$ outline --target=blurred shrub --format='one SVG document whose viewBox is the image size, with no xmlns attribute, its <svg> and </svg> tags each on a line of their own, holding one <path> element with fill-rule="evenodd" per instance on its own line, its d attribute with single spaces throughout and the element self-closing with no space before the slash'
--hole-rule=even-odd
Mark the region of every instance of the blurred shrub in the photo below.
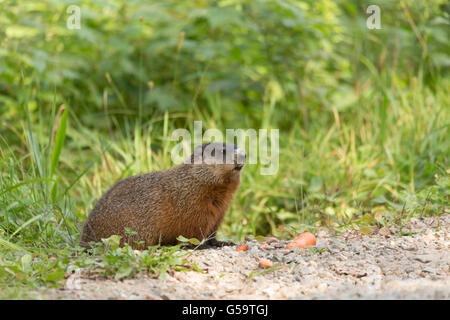
<svg viewBox="0 0 450 320">
<path fill-rule="evenodd" d="M 437 71 L 448 70 L 448 7 L 443 0 L 407 2 L 407 11 L 415 25 L 412 29 L 401 2 L 375 1 L 381 6 L 382 30 L 366 29 L 365 4 L 355 0 L 334 2 L 329 0 L 281 1 L 270 0 L 174 1 L 72 1 L 45 0 L 41 1 L 1 1 L 0 24 L 0 111 L 4 120 L 17 121 L 24 115 L 18 103 L 24 99 L 23 86 L 40 93 L 30 105 L 50 110 L 55 92 L 57 103 L 71 103 L 86 125 L 106 130 L 107 124 L 99 121 L 96 116 L 107 108 L 109 114 L 135 116 L 141 107 L 143 117 L 151 117 L 168 110 L 172 112 L 184 112 L 213 105 L 214 98 L 221 97 L 221 107 L 232 112 L 221 113 L 222 121 L 235 127 L 244 125 L 258 127 L 270 123 L 283 129 L 292 128 L 294 118 L 306 127 L 312 119 L 326 123 L 328 118 L 319 116 L 325 105 L 332 104 L 344 110 L 359 98 L 353 89 L 361 86 L 371 77 L 381 77 L 380 70 L 395 70 L 405 82 L 408 76 L 422 73 L 432 86 Z M 71 30 L 66 27 L 68 5 L 81 6 L 81 30 Z M 278 112 L 267 113 L 276 103 Z"/>
</svg>

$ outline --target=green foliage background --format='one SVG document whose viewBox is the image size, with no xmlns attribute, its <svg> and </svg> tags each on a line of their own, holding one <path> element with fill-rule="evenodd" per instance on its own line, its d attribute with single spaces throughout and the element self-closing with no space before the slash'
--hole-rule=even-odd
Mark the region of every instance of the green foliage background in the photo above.
<svg viewBox="0 0 450 320">
<path fill-rule="evenodd" d="M 221 231 L 222 236 L 237 240 L 245 237 L 271 234 L 282 235 L 323 226 L 356 228 L 376 217 L 382 225 L 400 215 L 448 213 L 449 195 L 449 65 L 449 1 L 343 1 L 320 0 L 126 1 L 121 0 L 107 1 L 22 1 L 0 0 L 0 250 L 4 251 L 3 259 L 20 250 L 46 252 L 76 246 L 81 225 L 95 202 L 114 182 L 129 175 L 172 167 L 169 150 L 177 143 L 170 141 L 170 133 L 177 128 L 193 129 L 193 120 L 202 120 L 205 128 L 280 128 L 280 167 L 276 176 L 260 176 L 259 165 L 248 165 L 244 171 L 243 182 Z M 381 7 L 381 30 L 368 30 L 366 9 L 371 3 Z M 66 25 L 70 4 L 81 7 L 81 29 L 69 30 Z"/>
</svg>

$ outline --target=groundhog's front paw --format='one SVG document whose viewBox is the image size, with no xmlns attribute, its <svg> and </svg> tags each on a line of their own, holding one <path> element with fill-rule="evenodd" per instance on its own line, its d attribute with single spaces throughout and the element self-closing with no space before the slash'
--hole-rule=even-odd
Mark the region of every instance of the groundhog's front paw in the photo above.
<svg viewBox="0 0 450 320">
<path fill-rule="evenodd" d="M 228 241 L 218 241 L 218 240 L 214 238 L 207 241 L 206 244 L 210 246 L 217 247 L 231 246 L 235 245 L 235 243 Z"/>
<path fill-rule="evenodd" d="M 194 249 L 201 250 L 213 248 L 228 246 L 232 246 L 236 244 L 235 243 L 228 241 L 218 241 L 217 239 L 213 238 L 206 241 L 199 245 L 195 245 L 188 243 L 181 246 L 182 249 Z"/>
</svg>

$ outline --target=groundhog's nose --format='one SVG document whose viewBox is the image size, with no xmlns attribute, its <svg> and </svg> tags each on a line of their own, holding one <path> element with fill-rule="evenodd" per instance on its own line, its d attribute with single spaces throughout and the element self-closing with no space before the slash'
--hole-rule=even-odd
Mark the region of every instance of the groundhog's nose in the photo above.
<svg viewBox="0 0 450 320">
<path fill-rule="evenodd" d="M 246 152 L 243 150 L 239 148 L 235 148 L 235 162 L 236 164 L 235 168 L 236 170 L 240 170 L 242 169 L 246 162 Z"/>
</svg>

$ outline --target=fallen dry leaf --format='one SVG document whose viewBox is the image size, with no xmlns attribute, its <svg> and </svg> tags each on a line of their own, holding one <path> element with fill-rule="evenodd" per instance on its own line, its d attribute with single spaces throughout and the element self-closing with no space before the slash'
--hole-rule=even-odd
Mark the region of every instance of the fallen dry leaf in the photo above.
<svg viewBox="0 0 450 320">
<path fill-rule="evenodd" d="M 305 248 L 309 246 L 313 246 L 316 245 L 316 237 L 310 232 L 304 232 L 298 236 L 291 242 L 287 245 L 287 249 L 291 249 L 294 247 Z"/>
<path fill-rule="evenodd" d="M 263 249 L 269 246 L 267 243 L 264 243 L 260 245 L 260 249 Z"/>
<path fill-rule="evenodd" d="M 288 248 L 286 249 L 291 249 L 295 247 L 304 248 L 308 247 L 307 246 L 305 242 L 300 240 L 295 240 L 291 242 L 286 246 Z"/>
<path fill-rule="evenodd" d="M 244 244 L 235 249 L 235 251 L 247 251 L 248 249 L 248 244 Z"/>
<path fill-rule="evenodd" d="M 259 261 L 259 265 L 264 268 L 267 269 L 273 266 L 273 262 L 271 260 L 267 259 L 260 259 Z"/>
</svg>

